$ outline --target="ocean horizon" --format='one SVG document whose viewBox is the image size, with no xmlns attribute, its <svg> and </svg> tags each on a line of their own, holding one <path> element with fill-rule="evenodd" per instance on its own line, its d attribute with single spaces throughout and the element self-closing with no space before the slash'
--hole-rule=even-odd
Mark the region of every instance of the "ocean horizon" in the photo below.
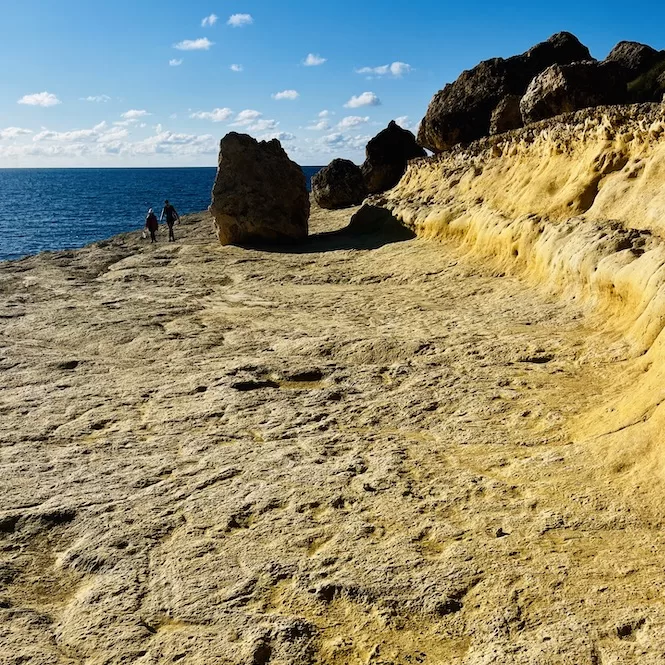
<svg viewBox="0 0 665 665">
<path fill-rule="evenodd" d="M 153 208 L 159 217 L 165 199 L 170 200 L 181 215 L 199 212 L 208 208 L 217 167 L 77 167 L 55 168 L 11 168 L 0 168 L 0 260 L 12 260 L 46 251 L 73 249 L 122 233 L 142 228 L 148 208 Z M 322 168 L 321 166 L 302 166 L 309 190 L 312 176 Z"/>
</svg>

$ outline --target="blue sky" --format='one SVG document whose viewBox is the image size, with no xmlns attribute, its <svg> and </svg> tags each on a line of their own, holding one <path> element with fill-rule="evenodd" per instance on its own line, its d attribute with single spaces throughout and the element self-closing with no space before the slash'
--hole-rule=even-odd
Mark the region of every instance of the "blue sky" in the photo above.
<svg viewBox="0 0 665 665">
<path fill-rule="evenodd" d="M 230 130 L 244 131 L 260 138 L 279 137 L 292 158 L 302 164 L 324 164 L 339 156 L 362 162 L 365 143 L 392 119 L 415 129 L 433 94 L 463 70 L 488 57 L 513 55 L 563 29 L 575 33 L 597 58 L 603 58 L 617 41 L 628 38 L 665 49 L 665 4 L 643 1 L 639 11 L 629 11 L 624 2 L 579 2 L 560 0 L 556 3 L 422 0 L 401 4 L 374 0 L 301 1 L 139 0 L 102 3 L 80 0 L 12 0 L 1 7 L 3 31 L 0 53 L 4 66 L 0 102 L 0 166 L 159 166 L 216 165 L 218 140 Z"/>
</svg>

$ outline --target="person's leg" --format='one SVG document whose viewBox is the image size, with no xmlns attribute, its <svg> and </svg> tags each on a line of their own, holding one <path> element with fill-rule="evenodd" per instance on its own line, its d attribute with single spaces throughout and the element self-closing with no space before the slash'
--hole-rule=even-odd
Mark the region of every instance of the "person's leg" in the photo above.
<svg viewBox="0 0 665 665">
<path fill-rule="evenodd" d="M 169 241 L 175 241 L 174 230 L 174 225 L 173 223 L 169 223 L 168 225 L 169 231 Z"/>
<path fill-rule="evenodd" d="M 150 231 L 151 235 L 151 243 L 155 243 L 156 241 L 156 232 L 153 230 Z"/>
</svg>

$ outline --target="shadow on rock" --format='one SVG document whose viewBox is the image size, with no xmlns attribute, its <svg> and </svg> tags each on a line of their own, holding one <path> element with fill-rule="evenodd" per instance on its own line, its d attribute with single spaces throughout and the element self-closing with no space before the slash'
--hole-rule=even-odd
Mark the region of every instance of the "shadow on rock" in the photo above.
<svg viewBox="0 0 665 665">
<path fill-rule="evenodd" d="M 413 232 L 405 227 L 386 209 L 365 203 L 352 217 L 347 227 L 335 231 L 311 235 L 304 241 L 297 243 L 266 244 L 258 242 L 241 244 L 243 248 L 275 253 L 294 254 L 319 253 L 344 250 L 366 250 L 377 249 L 385 245 L 410 240 L 416 237 Z"/>
</svg>

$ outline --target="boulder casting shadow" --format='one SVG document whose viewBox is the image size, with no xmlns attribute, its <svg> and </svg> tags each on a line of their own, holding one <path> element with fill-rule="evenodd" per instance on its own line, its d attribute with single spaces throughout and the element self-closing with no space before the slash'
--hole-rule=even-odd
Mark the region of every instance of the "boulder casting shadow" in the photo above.
<svg viewBox="0 0 665 665">
<path fill-rule="evenodd" d="M 344 250 L 366 250 L 377 249 L 385 245 L 410 240 L 416 237 L 415 233 L 401 224 L 387 209 L 365 203 L 351 218 L 349 225 L 339 230 L 311 235 L 299 243 L 285 241 L 278 244 L 257 241 L 239 244 L 240 247 L 272 253 L 295 254 L 320 253 Z"/>
</svg>

